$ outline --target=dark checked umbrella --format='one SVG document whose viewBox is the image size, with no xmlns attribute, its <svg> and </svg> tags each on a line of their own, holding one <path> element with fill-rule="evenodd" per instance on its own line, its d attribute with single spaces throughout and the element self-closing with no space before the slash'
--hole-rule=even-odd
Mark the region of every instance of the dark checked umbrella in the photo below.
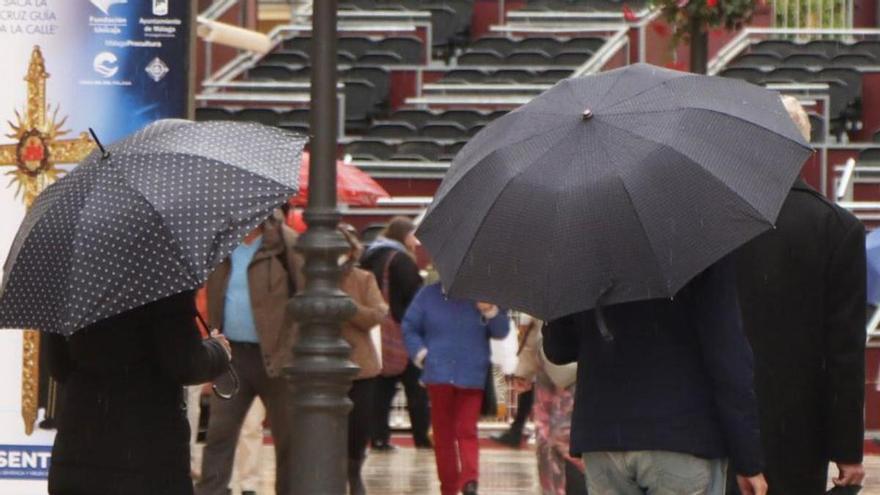
<svg viewBox="0 0 880 495">
<path fill-rule="evenodd" d="M 695 75 L 639 64 L 593 76 L 564 80 L 522 107 L 493 122 L 471 140 L 456 157 L 417 233 L 433 258 L 446 290 L 452 295 L 487 301 L 529 312 L 546 319 L 607 304 L 671 296 L 705 268 L 772 225 L 786 195 L 810 150 L 793 124 L 776 93 L 736 80 Z"/>
<path fill-rule="evenodd" d="M 68 335 L 88 324 L 203 284 L 211 271 L 240 243 L 243 237 L 298 191 L 299 163 L 306 138 L 277 129 L 250 123 L 214 122 L 200 124 L 179 120 L 159 121 L 109 147 L 104 154 L 95 150 L 75 170 L 43 191 L 27 214 L 15 238 L 5 266 L 0 298 L 0 328 L 31 328 Z"/>
</svg>

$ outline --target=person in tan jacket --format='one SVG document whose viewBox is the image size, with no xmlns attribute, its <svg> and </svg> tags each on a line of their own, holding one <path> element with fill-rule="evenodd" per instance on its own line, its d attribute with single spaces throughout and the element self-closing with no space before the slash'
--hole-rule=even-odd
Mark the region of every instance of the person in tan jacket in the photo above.
<svg viewBox="0 0 880 495">
<path fill-rule="evenodd" d="M 246 236 L 242 244 L 210 275 L 206 284 L 209 327 L 221 329 L 230 343 L 235 357 L 232 364 L 240 379 L 240 389 L 230 400 L 212 399 L 200 480 L 195 487 L 196 495 L 226 495 L 232 472 L 234 455 L 242 423 L 255 398 L 259 396 L 265 406 L 270 421 L 276 456 L 276 494 L 289 495 L 293 489 L 289 474 L 293 471 L 290 390 L 281 370 L 292 363 L 292 350 L 297 334 L 296 326 L 286 309 L 288 301 L 304 284 L 301 270 L 302 262 L 294 250 L 297 235 L 277 216 L 269 219 Z"/>
<path fill-rule="evenodd" d="M 349 415 L 348 432 L 348 480 L 351 495 L 363 495 L 366 491 L 360 474 L 370 436 L 371 416 L 375 383 L 375 379 L 379 374 L 381 369 L 378 352 L 371 339 L 370 330 L 379 325 L 388 313 L 388 309 L 373 273 L 356 267 L 362 249 L 354 229 L 342 224 L 339 229 L 343 234 L 351 247 L 346 261 L 343 266 L 340 288 L 351 297 L 357 308 L 356 314 L 342 327 L 342 336 L 351 347 L 350 360 L 360 368 L 348 395 L 354 405 Z"/>
</svg>

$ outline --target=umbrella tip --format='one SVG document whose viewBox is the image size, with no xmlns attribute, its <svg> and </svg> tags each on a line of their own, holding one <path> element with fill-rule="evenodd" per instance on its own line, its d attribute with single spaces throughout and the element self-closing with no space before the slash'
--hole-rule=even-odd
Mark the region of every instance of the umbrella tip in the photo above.
<svg viewBox="0 0 880 495">
<path fill-rule="evenodd" d="M 582 117 L 584 121 L 589 120 L 593 117 L 593 113 L 591 109 L 588 108 L 583 112 Z"/>
<path fill-rule="evenodd" d="M 93 139 L 99 148 L 102 154 L 102 159 L 108 158 L 110 154 L 104 147 L 98 137 L 95 131 L 91 128 L 88 129 Z"/>
</svg>

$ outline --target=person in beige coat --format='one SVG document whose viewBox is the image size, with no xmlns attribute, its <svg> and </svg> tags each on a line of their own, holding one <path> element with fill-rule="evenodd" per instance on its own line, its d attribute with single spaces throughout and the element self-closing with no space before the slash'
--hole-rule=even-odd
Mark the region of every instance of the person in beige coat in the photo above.
<svg viewBox="0 0 880 495">
<path fill-rule="evenodd" d="M 353 228 L 341 225 L 339 230 L 343 233 L 351 248 L 343 268 L 340 288 L 351 297 L 357 308 L 357 313 L 342 327 L 342 336 L 351 347 L 351 359 L 360 369 L 350 389 L 349 396 L 353 403 L 348 425 L 348 480 L 351 495 L 363 495 L 366 491 L 360 474 L 370 436 L 371 418 L 375 388 L 375 379 L 379 374 L 381 369 L 378 352 L 371 339 L 370 330 L 379 325 L 388 313 L 388 309 L 373 273 L 356 267 L 361 254 L 361 247 Z"/>
</svg>

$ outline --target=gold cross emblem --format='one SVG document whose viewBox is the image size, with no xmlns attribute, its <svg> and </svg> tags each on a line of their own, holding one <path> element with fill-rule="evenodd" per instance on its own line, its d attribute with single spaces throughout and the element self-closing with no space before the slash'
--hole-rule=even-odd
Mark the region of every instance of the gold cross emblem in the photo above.
<svg viewBox="0 0 880 495">
<path fill-rule="evenodd" d="M 22 194 L 25 205 L 29 208 L 40 192 L 59 177 L 63 171 L 55 168 L 56 164 L 77 163 L 86 157 L 96 146 L 84 131 L 75 139 L 58 139 L 70 133 L 63 128 L 67 118 L 58 119 L 59 105 L 52 108 L 46 102 L 46 80 L 50 77 L 45 68 L 45 62 L 39 46 L 34 46 L 25 80 L 27 84 L 27 102 L 24 114 L 15 111 L 16 123 L 9 122 L 12 132 L 6 136 L 15 140 L 15 144 L 0 145 L 0 166 L 15 166 L 6 174 L 12 176 L 11 185 L 17 185 L 17 195 Z M 25 433 L 31 435 L 37 417 L 39 390 L 39 353 L 40 333 L 33 330 L 25 330 L 23 338 L 22 398 L 22 415 L 25 425 Z"/>
</svg>

